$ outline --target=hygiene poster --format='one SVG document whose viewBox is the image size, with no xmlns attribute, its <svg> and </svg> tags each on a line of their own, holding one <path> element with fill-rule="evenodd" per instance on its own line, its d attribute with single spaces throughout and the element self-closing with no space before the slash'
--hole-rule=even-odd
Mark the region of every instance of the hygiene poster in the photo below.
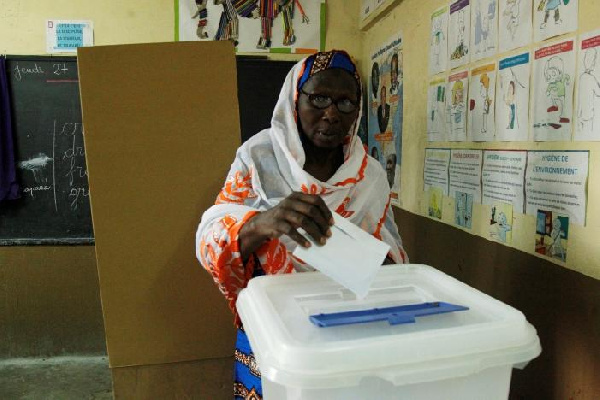
<svg viewBox="0 0 600 400">
<path fill-rule="evenodd" d="M 495 101 L 496 97 L 495 93 L 496 85 L 496 63 L 478 67 L 472 70 L 470 80 L 469 87 L 468 136 L 471 141 L 493 141 L 495 136 Z"/>
<path fill-rule="evenodd" d="M 429 58 L 429 72 L 431 76 L 445 71 L 447 66 L 448 38 L 448 20 L 449 16 L 448 11 L 448 7 L 444 6 L 433 13 L 431 17 L 430 47 Z"/>
<path fill-rule="evenodd" d="M 387 174 L 388 182 L 391 188 L 392 204 L 400 206 L 399 194 L 401 186 L 402 133 L 403 111 L 403 65 L 402 36 L 399 32 L 377 48 L 371 53 L 370 66 L 370 75 L 367 83 L 368 89 L 368 140 L 369 154 L 381 163 Z"/>
<path fill-rule="evenodd" d="M 600 31 L 586 34 L 581 37 L 578 64 L 579 67 L 577 75 L 576 90 L 576 115 L 575 140 L 582 141 L 600 141 Z"/>
<path fill-rule="evenodd" d="M 534 34 L 534 41 L 538 42 L 556 36 L 576 31 L 578 27 L 578 0 L 534 0 L 533 8 L 534 18 L 533 24 Z"/>
<path fill-rule="evenodd" d="M 446 119 L 445 115 L 446 101 L 446 85 L 445 78 L 441 77 L 430 82 L 428 91 L 427 114 L 427 139 L 429 142 L 442 141 L 446 141 Z"/>
<path fill-rule="evenodd" d="M 589 151 L 529 151 L 528 156 L 526 176 L 526 211 L 528 215 L 537 216 L 538 210 L 545 210 L 569 217 L 571 223 L 585 226 L 587 201 L 586 188 L 588 173 Z"/>
<path fill-rule="evenodd" d="M 497 119 L 496 140 L 501 141 L 527 141 L 529 130 L 529 109 L 530 79 L 530 61 L 529 52 L 515 56 L 506 58 L 499 61 L 499 74 L 496 98 L 496 117 Z"/>
<path fill-rule="evenodd" d="M 441 189 L 443 194 L 447 196 L 448 194 L 450 153 L 450 149 L 444 149 L 426 148 L 424 167 L 424 191 L 428 192 L 431 187 L 436 187 Z"/>
<path fill-rule="evenodd" d="M 466 141 L 467 129 L 467 103 L 469 80 L 468 71 L 460 71 L 448 77 L 446 89 L 446 113 L 445 115 L 447 127 L 446 132 L 449 141 Z"/>
<path fill-rule="evenodd" d="M 515 212 L 523 213 L 525 205 L 524 192 L 525 172 L 527 161 L 527 152 L 515 150 L 485 150 L 484 154 L 482 174 L 482 203 L 488 205 L 492 205 L 496 202 L 501 202 L 511 204 Z"/>
<path fill-rule="evenodd" d="M 481 182 L 482 162 L 483 154 L 482 150 L 466 149 L 452 149 L 449 170 L 449 179 L 450 197 L 455 197 L 457 192 L 469 194 L 473 196 L 473 201 L 479 205 L 481 202 Z"/>
<path fill-rule="evenodd" d="M 449 65 L 451 69 L 467 64 L 469 61 L 471 19 L 470 8 L 470 4 L 469 0 L 457 0 L 451 3 L 450 8 L 448 35 L 448 51 Z"/>
<path fill-rule="evenodd" d="M 473 62 L 494 56 L 497 52 L 498 34 L 498 0 L 471 0 L 471 43 L 470 48 L 471 54 L 470 61 Z"/>
<path fill-rule="evenodd" d="M 532 35 L 532 0 L 500 0 L 499 9 L 499 52 L 504 52 L 528 45 L 531 41 Z"/>
</svg>

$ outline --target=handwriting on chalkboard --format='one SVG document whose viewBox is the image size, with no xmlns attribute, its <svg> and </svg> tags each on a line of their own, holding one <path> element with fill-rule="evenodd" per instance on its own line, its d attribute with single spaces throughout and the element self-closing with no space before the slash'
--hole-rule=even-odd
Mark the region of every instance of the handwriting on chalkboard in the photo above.
<svg viewBox="0 0 600 400">
<path fill-rule="evenodd" d="M 72 210 L 78 210 L 79 202 L 85 200 L 87 203 L 86 197 L 89 197 L 89 190 L 87 186 L 87 171 L 85 161 L 85 152 L 83 143 L 78 143 L 77 138 L 83 135 L 82 123 L 72 122 L 63 123 L 57 134 L 71 138 L 72 146 L 62 152 L 62 161 L 66 161 L 69 169 L 65 175 L 68 179 L 70 190 L 68 195 L 70 202 L 70 206 Z M 56 135 L 57 130 L 56 121 L 54 121 L 54 131 Z"/>
<path fill-rule="evenodd" d="M 17 61 L 13 69 L 13 74 L 16 81 L 18 82 L 22 81 L 25 76 L 30 75 L 45 75 L 46 73 L 43 66 L 37 63 L 33 63 L 33 65 L 22 66 L 21 67 Z M 69 73 L 69 68 L 67 62 L 58 62 L 52 64 L 52 73 L 57 76 L 66 75 Z"/>
</svg>

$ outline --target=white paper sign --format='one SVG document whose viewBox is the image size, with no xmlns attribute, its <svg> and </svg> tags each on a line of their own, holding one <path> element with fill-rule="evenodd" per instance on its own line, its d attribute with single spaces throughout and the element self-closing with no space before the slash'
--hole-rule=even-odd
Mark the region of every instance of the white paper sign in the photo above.
<svg viewBox="0 0 600 400">
<path fill-rule="evenodd" d="M 446 119 L 445 115 L 446 101 L 446 83 L 444 77 L 430 82 L 428 93 L 427 120 L 427 134 L 429 142 L 440 141 L 446 141 Z"/>
<path fill-rule="evenodd" d="M 579 65 L 576 88 L 576 117 L 575 140 L 592 141 L 600 141 L 600 31 L 596 31 L 582 36 L 579 44 L 580 46 L 578 65 Z"/>
<path fill-rule="evenodd" d="M 442 189 L 443 194 L 447 196 L 448 195 L 449 173 L 450 153 L 450 149 L 430 149 L 426 149 L 424 169 L 424 191 L 428 191 L 432 187 L 436 187 Z"/>
<path fill-rule="evenodd" d="M 462 71 L 450 76 L 448 79 L 446 90 L 446 113 L 447 133 L 449 141 L 465 141 L 467 128 L 467 102 L 469 82 L 468 77 L 468 71 Z"/>
<path fill-rule="evenodd" d="M 451 152 L 451 158 L 449 170 L 450 179 L 449 184 L 451 197 L 455 196 L 457 192 L 465 193 L 473 195 L 473 201 L 476 203 L 481 203 L 481 185 L 482 157 L 482 150 L 460 149 L 453 149 Z"/>
<path fill-rule="evenodd" d="M 450 4 L 450 12 L 448 34 L 448 55 L 450 68 L 455 68 L 463 65 L 469 62 L 470 53 L 470 28 L 471 30 L 470 5 L 469 0 L 456 0 Z"/>
<path fill-rule="evenodd" d="M 532 39 L 532 0 L 500 0 L 499 19 L 499 48 L 500 52 L 508 51 L 520 47 L 522 47 L 530 43 Z"/>
<path fill-rule="evenodd" d="M 93 25 L 92 21 L 84 20 L 46 20 L 47 46 L 47 53 L 76 53 L 78 47 L 86 47 L 93 46 Z"/>
<path fill-rule="evenodd" d="M 523 54 L 503 59 L 499 63 L 499 76 L 496 97 L 496 140 L 501 141 L 527 141 L 529 129 L 529 105 L 530 83 L 530 70 L 529 53 L 523 53 Z"/>
<path fill-rule="evenodd" d="M 510 203 L 515 211 L 520 213 L 524 213 L 524 193 L 525 171 L 527 160 L 527 151 L 497 151 L 489 150 L 484 152 L 484 156 L 482 172 L 482 203 L 488 205 L 492 205 L 497 202 Z"/>
<path fill-rule="evenodd" d="M 535 42 L 537 42 L 556 36 L 571 32 L 576 31 L 578 27 L 578 0 L 534 0 L 534 36 Z"/>
<path fill-rule="evenodd" d="M 468 129 L 469 137 L 472 141 L 490 141 L 494 140 L 495 132 L 495 108 L 496 68 L 495 64 L 489 64 L 477 68 L 471 71 L 471 76 L 469 86 L 469 125 Z"/>
<path fill-rule="evenodd" d="M 497 0 L 471 0 L 471 44 L 470 49 L 471 53 L 471 62 L 490 57 L 496 54 L 497 50 L 498 34 L 498 4 Z"/>
<path fill-rule="evenodd" d="M 430 45 L 429 64 L 429 71 L 432 76 L 446 70 L 448 58 L 447 56 L 448 48 L 448 22 L 449 16 L 448 11 L 448 7 L 444 6 L 433 13 L 431 19 Z"/>
</svg>

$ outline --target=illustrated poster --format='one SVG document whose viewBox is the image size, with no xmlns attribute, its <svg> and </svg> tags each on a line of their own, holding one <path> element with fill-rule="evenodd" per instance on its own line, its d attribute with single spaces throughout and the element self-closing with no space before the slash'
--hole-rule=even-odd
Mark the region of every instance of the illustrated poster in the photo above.
<svg viewBox="0 0 600 400">
<path fill-rule="evenodd" d="M 533 24 L 534 34 L 534 41 L 538 42 L 549 38 L 567 33 L 576 31 L 578 27 L 578 0 L 534 0 L 534 20 Z"/>
<path fill-rule="evenodd" d="M 446 89 L 446 118 L 448 141 L 466 141 L 467 117 L 467 99 L 469 82 L 468 77 L 468 71 L 462 71 L 448 77 Z"/>
<path fill-rule="evenodd" d="M 487 64 L 479 67 L 471 71 L 469 87 L 469 122 L 468 131 L 470 140 L 475 141 L 490 141 L 494 140 L 495 132 L 495 110 L 496 68 L 495 64 Z"/>
<path fill-rule="evenodd" d="M 470 32 L 470 7 L 469 0 L 456 0 L 450 4 L 450 12 L 448 34 L 448 55 L 450 68 L 455 68 L 464 65 L 469 62 Z"/>
<path fill-rule="evenodd" d="M 445 116 L 446 100 L 446 83 L 444 78 L 440 78 L 431 82 L 430 83 L 428 92 L 427 115 L 427 138 L 429 142 L 442 141 L 446 141 L 446 120 Z"/>
<path fill-rule="evenodd" d="M 525 172 L 527 160 L 527 151 L 493 150 L 485 150 L 482 171 L 482 203 L 488 205 L 492 205 L 496 202 L 502 202 L 512 204 L 514 210 L 520 213 L 525 211 L 524 187 L 525 179 Z"/>
<path fill-rule="evenodd" d="M 537 211 L 536 220 L 535 245 L 535 252 L 565 262 L 567 261 L 567 248 L 569 237 L 569 217 L 553 211 L 541 209 Z"/>
<path fill-rule="evenodd" d="M 448 49 L 448 23 L 449 15 L 447 5 L 433 12 L 431 19 L 430 45 L 429 62 L 429 71 L 430 75 L 434 75 L 446 70 L 448 58 L 447 59 Z"/>
<path fill-rule="evenodd" d="M 498 83 L 496 97 L 496 140 L 501 141 L 527 141 L 529 129 L 529 106 L 530 84 L 530 73 L 531 67 L 529 53 L 524 53 L 519 55 L 503 59 L 499 61 Z"/>
<path fill-rule="evenodd" d="M 471 55 L 470 60 L 473 62 L 485 58 L 493 57 L 497 52 L 498 34 L 498 0 L 471 0 L 471 36 L 470 47 Z"/>
<path fill-rule="evenodd" d="M 532 6 L 533 0 L 500 0 L 499 8 L 499 51 L 504 52 L 528 45 L 532 39 L 532 32 L 533 28 L 532 21 Z"/>
<path fill-rule="evenodd" d="M 580 43 L 576 89 L 576 111 L 575 140 L 592 141 L 600 141 L 600 31 L 596 31 L 582 36 Z"/>
<path fill-rule="evenodd" d="M 442 149 L 426 148 L 424 170 L 424 191 L 428 191 L 432 187 L 436 187 L 441 189 L 444 195 L 448 195 L 449 172 L 450 154 L 450 149 Z"/>
<path fill-rule="evenodd" d="M 469 149 L 451 149 L 451 159 L 449 169 L 449 185 L 450 195 L 453 196 L 457 192 L 467 193 L 473 195 L 473 201 L 477 203 L 481 203 L 481 184 L 482 158 L 482 151 Z"/>
</svg>

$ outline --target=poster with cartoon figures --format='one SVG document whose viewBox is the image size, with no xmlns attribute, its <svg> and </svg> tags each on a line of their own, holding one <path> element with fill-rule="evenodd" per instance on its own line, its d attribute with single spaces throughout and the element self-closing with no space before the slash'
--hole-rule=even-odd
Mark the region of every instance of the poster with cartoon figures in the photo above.
<svg viewBox="0 0 600 400">
<path fill-rule="evenodd" d="M 237 44 L 237 52 L 269 52 L 273 49 L 286 49 L 293 53 L 304 53 L 317 51 L 324 48 L 325 44 L 321 29 L 325 4 L 324 0 L 286 0 L 262 5 L 263 1 L 255 0 L 238 1 L 228 0 L 177 0 L 176 7 L 179 41 L 215 40 L 230 40 Z"/>
<path fill-rule="evenodd" d="M 533 28 L 532 21 L 532 9 L 533 0 L 500 0 L 499 7 L 499 51 L 504 52 L 528 45 L 532 39 L 532 32 Z"/>
<path fill-rule="evenodd" d="M 468 71 L 462 71 L 448 77 L 446 88 L 446 113 L 447 137 L 449 141 L 466 141 L 467 119 L 467 101 L 469 81 L 468 78 Z"/>
<path fill-rule="evenodd" d="M 576 31 L 578 27 L 578 0 L 533 0 L 534 26 L 534 41 L 538 42 L 549 38 L 567 33 Z"/>
<path fill-rule="evenodd" d="M 575 140 L 592 141 L 600 141 L 600 31 L 582 35 L 580 42 L 576 88 L 576 113 Z"/>
<path fill-rule="evenodd" d="M 512 241 L 513 209 L 512 203 L 495 202 L 491 205 L 489 224 L 489 233 L 491 239 L 505 244 L 510 244 Z"/>
<path fill-rule="evenodd" d="M 497 50 L 498 36 L 498 4 L 497 0 L 471 0 L 471 32 L 470 39 L 471 62 L 490 57 L 496 54 Z"/>
<path fill-rule="evenodd" d="M 448 54 L 450 69 L 464 65 L 469 62 L 471 17 L 470 16 L 470 4 L 469 0 L 456 0 L 450 4 L 450 12 L 448 34 Z"/>
<path fill-rule="evenodd" d="M 498 83 L 496 97 L 496 140 L 501 141 L 527 141 L 529 129 L 529 105 L 530 83 L 530 53 L 524 53 L 516 56 L 506 58 L 499 61 Z"/>
<path fill-rule="evenodd" d="M 369 96 L 368 117 L 368 139 L 370 155 L 378 160 L 386 171 L 392 194 L 392 204 L 399 205 L 399 193 L 401 185 L 402 131 L 403 109 L 403 66 L 402 35 L 398 33 L 373 51 L 371 57 L 370 75 L 368 85 Z"/>
<path fill-rule="evenodd" d="M 432 14 L 431 21 L 430 43 L 429 64 L 429 71 L 430 75 L 434 75 L 446 70 L 447 66 L 448 36 L 448 7 L 446 6 L 437 10 Z"/>
<path fill-rule="evenodd" d="M 427 118 L 427 139 L 429 142 L 442 141 L 446 141 L 446 121 L 445 117 L 446 99 L 446 82 L 445 78 L 440 78 L 430 82 L 428 93 Z"/>
<path fill-rule="evenodd" d="M 471 141 L 490 141 L 494 140 L 495 132 L 495 103 L 496 71 L 495 64 L 487 64 L 474 69 L 471 72 L 469 87 L 469 121 L 468 132 Z"/>
<path fill-rule="evenodd" d="M 573 122 L 573 93 L 576 59 L 573 38 L 562 42 L 539 48 L 535 51 L 534 70 L 534 89 L 532 113 L 534 137 L 535 141 L 570 141 Z"/>
<path fill-rule="evenodd" d="M 459 191 L 455 191 L 455 223 L 459 226 L 470 230 L 472 226 L 473 194 Z"/>
<path fill-rule="evenodd" d="M 551 258 L 555 258 L 565 262 L 567 261 L 567 247 L 569 235 L 569 217 L 552 211 L 539 209 L 537 210 L 535 240 L 535 252 Z"/>
<path fill-rule="evenodd" d="M 481 185 L 483 151 L 474 149 L 451 149 L 451 155 L 449 169 L 449 191 L 451 196 L 458 192 L 472 194 L 474 203 L 481 204 L 482 183 Z"/>
</svg>

